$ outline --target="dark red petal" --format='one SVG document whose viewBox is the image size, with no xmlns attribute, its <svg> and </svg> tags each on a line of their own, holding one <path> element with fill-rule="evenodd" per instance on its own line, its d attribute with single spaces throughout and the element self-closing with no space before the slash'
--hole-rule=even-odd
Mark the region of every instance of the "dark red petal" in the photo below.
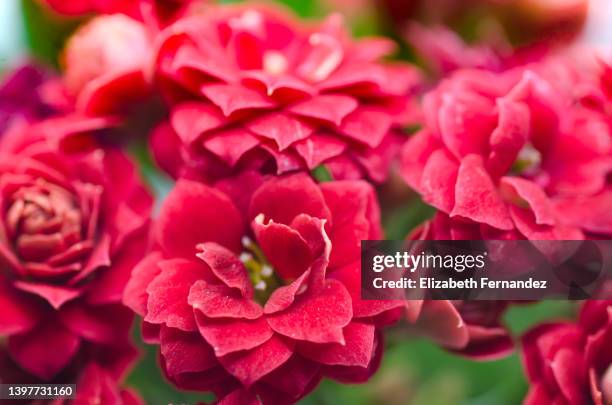
<svg viewBox="0 0 612 405">
<path fill-rule="evenodd" d="M 88 290 L 86 294 L 86 298 L 87 302 L 97 305 L 121 302 L 122 296 L 133 270 L 141 261 L 148 245 L 148 239 L 144 233 L 140 235 L 135 235 L 133 239 L 129 240 L 113 258 L 111 266 L 100 273 L 98 277 L 88 284 Z"/>
<path fill-rule="evenodd" d="M 182 144 L 181 140 L 168 121 L 164 122 L 153 129 L 149 137 L 149 148 L 156 164 L 163 170 L 174 178 L 179 178 L 180 170 L 184 163 L 181 153 Z"/>
<path fill-rule="evenodd" d="M 463 349 L 457 352 L 472 359 L 482 361 L 492 361 L 506 357 L 512 353 L 515 348 L 514 343 L 508 332 L 504 327 L 496 326 L 490 326 L 468 325 L 468 331 L 470 338 L 469 344 Z"/>
<path fill-rule="evenodd" d="M 455 190 L 455 205 L 450 215 L 451 217 L 458 216 L 472 220 L 476 222 L 487 224 L 495 228 L 505 230 L 509 230 L 513 229 L 514 225 L 509 215 L 508 210 L 488 173 L 486 171 L 481 157 L 477 155 L 468 155 L 462 161 L 459 170 Z"/>
<path fill-rule="evenodd" d="M 403 308 L 415 301 L 405 302 L 403 292 L 397 295 L 398 300 L 361 300 L 361 273 L 360 262 L 358 261 L 332 271 L 328 277 L 338 280 L 344 285 L 352 297 L 353 318 L 371 318 L 383 314 L 388 311 L 398 308 Z"/>
<path fill-rule="evenodd" d="M 198 251 L 197 256 L 207 264 L 216 277 L 228 287 L 238 289 L 243 297 L 250 298 L 253 296 L 253 288 L 246 269 L 244 265 L 234 253 L 222 246 L 215 243 L 205 243 L 198 245 Z"/>
<path fill-rule="evenodd" d="M 41 315 L 39 308 L 33 300 L 17 290 L 14 289 L 0 278 L 0 334 L 6 336 L 27 331 L 33 327 L 39 320 Z"/>
<path fill-rule="evenodd" d="M 263 381 L 283 393 L 290 395 L 291 398 L 298 399 L 304 396 L 316 386 L 321 379 L 320 370 L 320 364 L 313 362 L 295 354 L 280 367 L 263 377 Z"/>
<path fill-rule="evenodd" d="M 254 394 L 246 390 L 241 388 L 234 391 L 220 399 L 217 404 L 220 405 L 261 405 L 262 403 L 258 397 Z"/>
<path fill-rule="evenodd" d="M 26 333 L 18 335 L 11 336 L 8 341 L 8 347 L 11 357 L 25 370 L 39 378 L 49 381 L 68 364 L 76 353 L 80 345 L 80 339 L 76 335 L 64 328 L 61 324 L 50 319 L 49 321 Z"/>
<path fill-rule="evenodd" d="M 296 279 L 301 275 L 310 267 L 312 260 L 310 249 L 307 243 L 297 231 L 286 225 L 273 222 L 272 220 L 266 223 L 263 214 L 256 217 L 253 221 L 252 228 L 258 243 L 267 259 L 270 263 L 277 274 L 284 280 L 290 281 Z"/>
<path fill-rule="evenodd" d="M 220 357 L 219 360 L 225 369 L 239 380 L 245 387 L 249 387 L 258 381 L 263 377 L 279 367 L 287 361 L 293 353 L 293 343 L 284 340 L 273 335 L 271 338 L 259 346 L 249 350 L 233 353 Z"/>
<path fill-rule="evenodd" d="M 125 288 L 123 296 L 123 303 L 130 308 L 140 316 L 145 316 L 147 309 L 147 303 L 148 295 L 146 291 L 148 286 L 161 271 L 158 264 L 163 259 L 160 252 L 152 252 L 138 263 L 133 270 L 130 279 Z"/>
<path fill-rule="evenodd" d="M 15 287 L 23 291 L 39 296 L 47 301 L 54 309 L 58 309 L 67 302 L 71 301 L 80 296 L 82 292 L 80 288 L 73 288 L 43 284 L 39 283 L 22 281 L 16 281 L 14 284 Z"/>
<path fill-rule="evenodd" d="M 553 360 L 550 365 L 553 374 L 559 385 L 560 391 L 570 404 L 587 404 L 591 403 L 586 387 L 588 386 L 588 377 L 584 357 L 582 353 L 571 348 L 563 348 L 557 352 Z"/>
<path fill-rule="evenodd" d="M 270 314 L 281 311 L 288 308 L 293 303 L 297 296 L 304 293 L 308 288 L 308 284 L 310 273 L 310 271 L 306 271 L 298 278 L 288 285 L 277 288 L 271 295 L 265 305 L 263 313 Z"/>
<path fill-rule="evenodd" d="M 255 320 L 234 319 L 224 320 L 207 318 L 199 314 L 196 315 L 197 323 L 200 333 L 212 347 L 218 357 L 239 351 L 252 349 L 260 345 L 270 339 L 275 334 L 268 325 L 265 318 L 259 318 Z"/>
<path fill-rule="evenodd" d="M 199 311 L 208 318 L 234 318 L 257 319 L 263 315 L 263 311 L 260 305 L 250 298 L 246 298 L 240 295 L 234 290 L 223 284 L 210 284 L 203 280 L 199 280 L 191 288 L 189 294 L 188 301 L 195 311 Z"/>
<path fill-rule="evenodd" d="M 305 357 L 323 364 L 330 365 L 353 366 L 367 368 L 371 361 L 374 353 L 375 326 L 364 323 L 352 322 L 344 328 L 345 344 L 334 343 L 324 344 L 301 343 L 298 347 L 297 351 Z"/>
<path fill-rule="evenodd" d="M 322 184 L 321 188 L 327 205 L 332 214 L 331 226 L 327 226 L 332 247 L 330 259 L 330 267 L 335 268 L 354 261 L 360 257 L 361 240 L 374 239 L 380 239 L 382 235 L 380 212 L 375 191 L 371 185 L 363 181 L 336 181 Z"/>
<path fill-rule="evenodd" d="M 193 258 L 196 253 L 196 246 L 201 243 L 210 242 L 216 242 L 225 247 L 239 252 L 242 233 L 242 220 L 239 212 L 227 196 L 203 184 L 187 180 L 179 180 L 164 202 L 160 212 L 156 230 L 156 236 L 161 245 L 164 252 L 171 256 L 179 256 L 189 258 Z"/>
<path fill-rule="evenodd" d="M 197 329 L 192 307 L 188 303 L 188 297 L 191 287 L 199 280 L 205 279 L 207 270 L 205 264 L 183 259 L 172 259 L 158 263 L 161 271 L 148 286 L 146 290 L 148 294 L 147 309 L 144 321 L 155 324 L 163 324 L 186 331 L 196 331 Z"/>
<path fill-rule="evenodd" d="M 293 339 L 308 341 L 315 343 L 344 343 L 344 336 L 342 330 L 350 321 L 352 317 L 352 308 L 350 296 L 346 289 L 339 281 L 329 280 L 323 290 L 306 295 L 296 301 L 285 311 L 268 315 L 267 319 L 270 326 L 276 332 Z"/>
<path fill-rule="evenodd" d="M 382 332 L 376 329 L 375 333 L 373 354 L 370 362 L 367 367 L 349 366 L 342 366 L 338 365 L 334 366 L 327 366 L 323 367 L 322 371 L 324 375 L 346 384 L 363 383 L 367 382 L 378 369 L 380 366 L 384 349 L 384 345 Z"/>
<path fill-rule="evenodd" d="M 80 403 L 94 403 L 114 405 L 122 405 L 118 386 L 116 381 L 103 368 L 96 364 L 90 363 L 82 372 L 82 374 L 78 381 L 78 388 L 76 394 L 75 402 Z"/>
<path fill-rule="evenodd" d="M 111 262 L 111 245 L 112 241 L 109 234 L 104 234 L 97 242 L 92 252 L 83 269 L 72 278 L 69 283 L 71 285 L 75 285 L 99 270 L 100 269 L 110 266 Z"/>
<path fill-rule="evenodd" d="M 172 376 L 184 373 L 199 372 L 208 370 L 218 365 L 217 359 L 210 345 L 196 332 L 184 332 L 174 328 L 162 327 L 160 334 L 160 351 L 164 358 L 167 373 Z"/>
<path fill-rule="evenodd" d="M 271 179 L 265 183 L 254 193 L 249 210 L 249 217 L 251 221 L 260 214 L 264 214 L 265 221 L 272 220 L 275 222 L 289 225 L 294 218 L 300 214 L 308 214 L 314 217 L 330 220 L 330 214 L 320 189 L 308 175 L 301 173 L 293 175 Z"/>
<path fill-rule="evenodd" d="M 75 334 L 87 340 L 102 344 L 119 344 L 123 343 L 128 339 L 129 333 L 133 318 L 132 313 L 124 307 L 117 304 L 93 307 L 89 307 L 80 302 L 73 302 L 62 307 L 58 314 L 59 318 L 66 328 L 70 330 Z"/>
</svg>

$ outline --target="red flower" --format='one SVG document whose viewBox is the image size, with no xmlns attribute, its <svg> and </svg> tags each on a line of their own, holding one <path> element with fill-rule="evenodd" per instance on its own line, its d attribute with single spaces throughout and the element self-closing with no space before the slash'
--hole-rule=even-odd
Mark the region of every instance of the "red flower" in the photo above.
<svg viewBox="0 0 612 405">
<path fill-rule="evenodd" d="M 600 112 L 579 103 L 581 99 L 575 92 L 584 83 L 562 64 L 553 59 L 500 74 L 476 70 L 461 71 L 441 83 L 439 87 L 425 97 L 426 128 L 408 141 L 403 150 L 403 175 L 408 184 L 421 193 L 425 201 L 449 216 L 453 223 L 477 239 L 581 239 L 584 231 L 600 234 L 611 234 L 610 215 L 603 212 L 603 205 L 610 200 L 606 176 L 612 169 L 612 138 L 607 119 Z M 580 215 L 590 218 L 590 214 L 569 206 L 577 200 L 587 200 L 603 217 L 598 225 L 591 221 L 579 221 Z"/>
<path fill-rule="evenodd" d="M 120 112 L 131 106 L 133 102 L 142 100 L 149 94 L 149 86 L 144 74 L 145 65 L 150 57 L 152 41 L 144 24 L 122 14 L 96 17 L 81 27 L 69 38 L 63 56 L 65 70 L 62 82 L 68 97 L 75 99 L 76 109 L 87 113 L 106 114 Z"/>
<path fill-rule="evenodd" d="M 130 389 L 124 389 L 119 386 L 121 377 L 117 376 L 115 371 L 109 369 L 107 364 L 101 363 L 90 359 L 84 364 L 74 367 L 51 382 L 58 384 L 76 384 L 76 394 L 74 400 L 60 399 L 54 401 L 50 400 L 36 403 L 58 405 L 83 404 L 126 405 L 142 405 L 143 403 L 136 392 Z M 12 361 L 6 350 L 2 349 L 0 353 L 0 383 L 5 384 L 29 384 L 36 385 L 47 382 L 36 378 L 24 372 Z M 117 351 L 106 351 L 106 357 L 116 357 Z M 134 357 L 132 356 L 128 359 L 122 359 L 133 364 Z"/>
<path fill-rule="evenodd" d="M 56 131 L 60 130 L 62 121 L 58 119 L 5 134 L 0 145 L 0 303 L 3 309 L 0 314 L 0 335 L 8 337 L 8 351 L 17 364 L 30 373 L 47 381 L 56 375 L 92 343 L 122 348 L 126 345 L 132 317 L 129 311 L 121 305 L 121 295 L 132 267 L 140 260 L 145 249 L 151 198 L 142 185 L 132 164 L 120 151 L 83 147 L 90 138 L 84 136 L 59 139 Z M 84 128 L 83 123 L 72 121 L 67 126 L 75 130 Z"/>
<path fill-rule="evenodd" d="M 558 404 L 590 404 L 601 405 L 610 403 L 612 399 L 612 352 L 609 344 L 612 337 L 612 301 L 587 301 L 582 308 L 578 324 L 566 323 L 542 324 L 529 331 L 523 338 L 523 361 L 531 387 L 524 404 L 529 405 Z"/>
<path fill-rule="evenodd" d="M 171 126 L 155 133 L 153 150 L 162 167 L 184 166 L 183 173 L 207 179 L 249 168 L 280 174 L 297 170 L 312 169 L 325 164 L 336 179 L 369 178 L 379 182 L 385 178 L 398 141 L 397 131 L 406 120 L 408 96 L 418 82 L 418 75 L 412 67 L 398 63 L 383 63 L 380 58 L 392 52 L 393 44 L 385 39 L 351 40 L 345 31 L 340 16 L 333 15 L 321 24 L 307 27 L 273 9 L 246 7 L 225 7 L 210 11 L 206 15 L 181 20 L 161 34 L 157 55 L 157 81 L 166 97 L 174 104 L 171 110 Z M 172 150 L 182 150 L 181 160 L 175 155 L 170 162 L 162 145 L 173 145 Z"/>
<path fill-rule="evenodd" d="M 145 258 L 134 271 L 125 292 L 124 302 L 144 318 L 143 331 L 146 339 L 160 344 L 163 368 L 168 378 L 181 388 L 215 392 L 221 397 L 235 390 L 263 398 L 283 398 L 292 403 L 313 389 L 324 375 L 347 383 L 365 381 L 378 366 L 382 349 L 379 326 L 398 320 L 403 302 L 364 302 L 360 300 L 360 240 L 380 238 L 379 211 L 373 189 L 363 181 L 341 181 L 317 185 L 305 173 L 264 180 L 253 172 L 246 172 L 234 179 L 221 181 L 214 188 L 188 180 L 179 180 L 162 207 L 155 233 L 158 249 Z"/>
<path fill-rule="evenodd" d="M 203 1 L 201 0 L 41 0 L 55 11 L 62 14 L 70 16 L 77 16 L 90 13 L 111 14 L 124 14 L 136 19 L 151 23 L 157 26 L 163 26 L 182 15 L 191 5 Z"/>
</svg>

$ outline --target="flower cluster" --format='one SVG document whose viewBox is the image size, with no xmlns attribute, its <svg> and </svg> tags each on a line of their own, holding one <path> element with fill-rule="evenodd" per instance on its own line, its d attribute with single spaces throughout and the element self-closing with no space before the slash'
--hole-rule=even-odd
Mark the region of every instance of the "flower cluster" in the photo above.
<svg viewBox="0 0 612 405">
<path fill-rule="evenodd" d="M 436 212 L 402 235 L 414 240 L 578 240 L 612 238 L 612 67 L 583 48 L 528 47 L 518 52 L 502 41 L 469 46 L 450 30 L 411 24 L 405 34 L 436 72 L 430 83 L 416 66 L 394 57 L 397 45 L 389 38 L 353 38 L 339 13 L 309 24 L 271 5 L 218 5 L 202 0 L 43 1 L 55 11 L 74 17 L 98 13 L 71 33 L 60 56 L 61 75 L 28 65 L 9 75 L 0 89 L 0 383 L 78 383 L 77 399 L 54 403 L 141 404 L 139 396 L 121 384 L 139 356 L 129 333 L 137 314 L 143 342 L 159 347 L 159 371 L 176 389 L 212 394 L 224 404 L 296 403 L 327 378 L 346 384 L 365 383 L 379 369 L 385 350 L 385 328 L 399 324 L 412 335 L 424 336 L 453 353 L 479 361 L 510 355 L 517 343 L 503 321 L 506 310 L 516 302 L 425 300 L 364 300 L 361 295 L 361 241 L 384 239 L 385 210 L 403 197 L 393 189 L 401 183 Z M 520 341 L 530 388 L 526 404 L 607 404 L 612 400 L 610 301 L 584 302 L 578 323 L 539 324 Z M 160 179 L 146 153 L 171 180 L 169 190 L 158 193 L 156 216 L 151 219 L 154 201 L 130 152 L 153 180 Z"/>
</svg>

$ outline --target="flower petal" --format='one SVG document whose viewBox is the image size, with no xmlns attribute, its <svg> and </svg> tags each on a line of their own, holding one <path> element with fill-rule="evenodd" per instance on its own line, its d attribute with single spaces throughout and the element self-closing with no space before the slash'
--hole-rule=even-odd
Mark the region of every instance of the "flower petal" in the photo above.
<svg viewBox="0 0 612 405">
<path fill-rule="evenodd" d="M 339 281 L 329 280 L 323 290 L 303 296 L 285 311 L 268 315 L 268 322 L 271 328 L 278 333 L 293 339 L 308 341 L 315 343 L 344 343 L 343 329 L 350 321 L 352 317 L 352 308 L 350 296 L 346 289 Z"/>
<path fill-rule="evenodd" d="M 8 349 L 11 356 L 22 368 L 35 376 L 44 380 L 49 381 L 63 369 L 71 360 L 78 350 L 80 345 L 80 339 L 74 334 L 63 327 L 60 323 L 54 322 L 51 318 L 49 321 L 26 333 L 11 336 L 8 341 Z"/>
<path fill-rule="evenodd" d="M 263 377 L 279 367 L 287 361 L 293 353 L 293 344 L 273 335 L 271 338 L 259 346 L 249 350 L 233 353 L 220 357 L 219 360 L 225 369 L 239 380 L 244 387 L 249 387 L 258 381 Z"/>
<path fill-rule="evenodd" d="M 171 256 L 193 258 L 197 252 L 196 248 L 198 244 L 206 242 L 216 242 L 225 247 L 239 252 L 242 233 L 242 220 L 239 212 L 227 196 L 212 188 L 197 182 L 182 179 L 178 181 L 166 199 L 162 207 L 157 224 L 156 236 L 161 245 L 164 252 Z"/>
<path fill-rule="evenodd" d="M 514 226 L 507 209 L 491 178 L 484 168 L 483 161 L 481 157 L 477 155 L 468 155 L 462 160 L 459 170 L 455 187 L 455 205 L 450 215 L 451 217 L 458 216 L 472 220 L 476 222 L 487 224 L 495 228 L 506 230 L 511 230 Z"/>
<path fill-rule="evenodd" d="M 327 95 L 317 95 L 305 101 L 300 102 L 290 107 L 288 111 L 295 114 L 311 118 L 319 119 L 340 126 L 344 118 L 358 107 L 358 102 L 352 97 L 345 95 L 337 94 L 331 94 Z"/>
<path fill-rule="evenodd" d="M 160 333 L 160 350 L 165 362 L 166 370 L 171 376 L 183 373 L 188 373 L 205 371 L 218 365 L 217 359 L 212 349 L 197 332 L 185 332 L 174 328 L 162 327 Z"/>
<path fill-rule="evenodd" d="M 275 141 L 280 151 L 284 150 L 297 141 L 307 138 L 312 134 L 313 130 L 312 126 L 300 120 L 285 113 L 279 112 L 275 112 L 263 116 L 247 124 L 247 128 L 254 133 Z"/>
<path fill-rule="evenodd" d="M 196 331 L 197 329 L 192 307 L 188 303 L 189 289 L 199 280 L 205 279 L 207 270 L 205 264 L 183 259 L 172 259 L 158 263 L 161 271 L 145 289 L 148 294 L 147 311 L 144 321 L 155 324 L 164 324 L 169 327 L 173 327 L 185 331 Z"/>
<path fill-rule="evenodd" d="M 257 319 L 263 315 L 263 311 L 260 305 L 251 299 L 240 296 L 233 290 L 226 285 L 218 284 L 210 284 L 203 280 L 199 280 L 190 289 L 188 300 L 189 304 L 195 311 L 199 311 L 208 318 L 232 318 Z"/>
<path fill-rule="evenodd" d="M 374 354 L 375 326 L 356 322 L 351 322 L 344 329 L 345 344 L 333 343 L 324 344 L 302 343 L 298 346 L 298 352 L 305 357 L 323 364 L 330 365 L 351 366 L 366 368 L 370 363 Z"/>
<path fill-rule="evenodd" d="M 330 214 L 320 189 L 308 175 L 301 173 L 284 177 L 274 178 L 266 182 L 254 193 L 249 210 L 249 217 L 251 221 L 260 214 L 264 214 L 265 220 L 273 220 L 274 222 L 289 225 L 298 214 L 307 214 L 314 217 L 330 220 Z"/>
<path fill-rule="evenodd" d="M 224 320 L 207 318 L 200 314 L 196 314 L 197 323 L 200 333 L 212 347 L 218 357 L 224 356 L 237 351 L 253 349 L 270 339 L 275 334 L 268 325 L 265 318 L 260 318 L 253 320 L 239 319 L 228 319 Z"/>
</svg>

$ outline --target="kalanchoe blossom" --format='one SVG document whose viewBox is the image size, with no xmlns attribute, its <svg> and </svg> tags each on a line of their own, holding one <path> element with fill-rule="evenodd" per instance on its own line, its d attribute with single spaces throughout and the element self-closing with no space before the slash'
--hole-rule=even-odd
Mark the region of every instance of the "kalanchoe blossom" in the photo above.
<svg viewBox="0 0 612 405">
<path fill-rule="evenodd" d="M 400 128 L 410 117 L 410 95 L 420 80 L 416 72 L 410 65 L 380 61 L 394 49 L 392 42 L 382 39 L 352 40 L 345 31 L 341 17 L 334 14 L 320 24 L 307 26 L 273 9 L 260 7 L 228 7 L 211 10 L 207 15 L 180 20 L 161 34 L 157 50 L 157 82 L 163 93 L 172 104 L 170 123 L 154 133 L 152 144 L 154 154 L 162 167 L 181 168 L 181 173 L 209 181 L 247 168 L 280 174 L 298 170 L 310 170 L 324 164 L 336 179 L 368 178 L 379 182 L 385 178 L 398 146 Z M 182 151 L 180 155 L 167 153 L 168 149 Z"/>
<path fill-rule="evenodd" d="M 45 101 L 42 93 L 44 85 L 49 75 L 45 70 L 33 64 L 26 64 L 15 69 L 3 76 L 0 85 L 0 135 L 7 130 L 12 121 L 26 121 L 31 122 L 48 117 L 53 113 L 53 108 Z"/>
<path fill-rule="evenodd" d="M 78 111 L 99 115 L 123 112 L 135 102 L 144 100 L 150 91 L 149 84 L 145 76 L 145 68 L 149 60 L 152 47 L 152 40 L 144 24 L 123 14 L 114 14 L 96 17 L 77 30 L 69 39 L 63 54 L 64 73 L 62 81 L 67 98 L 72 99 Z"/>
<path fill-rule="evenodd" d="M 80 131 L 92 123 L 63 120 L 58 118 L 14 130 L 4 135 L 0 144 L 0 304 L 0 335 L 7 338 L 9 354 L 21 368 L 43 380 L 50 380 L 95 345 L 101 345 L 112 351 L 122 351 L 127 345 L 132 316 L 129 310 L 121 305 L 122 292 L 132 268 L 141 258 L 146 248 L 151 197 L 141 183 L 133 164 L 120 151 L 99 149 L 88 135 L 60 136 L 62 130 Z M 118 374 L 126 364 L 116 364 Z"/>
<path fill-rule="evenodd" d="M 381 238 L 379 211 L 373 189 L 364 181 L 339 181 L 317 185 L 304 173 L 265 179 L 254 172 L 244 172 L 239 177 L 223 180 L 213 187 L 181 178 L 162 206 L 155 232 L 157 248 L 136 267 L 125 291 L 124 302 L 144 318 L 143 333 L 147 340 L 159 344 L 163 369 L 168 378 L 180 388 L 215 392 L 219 398 L 258 398 L 265 402 L 276 398 L 284 402 L 294 402 L 312 390 L 324 376 L 343 382 L 364 382 L 378 367 L 383 348 L 380 326 L 396 321 L 401 315 L 405 302 L 364 302 L 360 300 L 360 240 Z"/>
<path fill-rule="evenodd" d="M 595 207 L 606 203 L 607 176 L 612 168 L 612 137 L 606 117 L 599 112 L 583 104 L 574 90 L 582 88 L 573 71 L 552 60 L 510 70 L 500 74 L 479 70 L 460 71 L 444 81 L 424 99 L 426 127 L 406 143 L 403 152 L 403 175 L 408 184 L 422 194 L 424 200 L 448 216 L 458 232 L 464 232 L 475 239 L 582 239 L 585 232 L 611 234 L 610 214 L 598 209 L 603 216 L 599 225 L 578 220 L 577 206 L 570 210 L 570 203 L 587 200 Z"/>
<path fill-rule="evenodd" d="M 523 336 L 523 361 L 531 387 L 525 401 L 525 405 L 566 404 L 589 404 L 600 405 L 609 404 L 612 399 L 612 353 L 609 342 L 612 337 L 612 301 L 586 301 L 582 308 L 579 321 L 575 324 L 566 322 L 540 324 Z"/>
</svg>

